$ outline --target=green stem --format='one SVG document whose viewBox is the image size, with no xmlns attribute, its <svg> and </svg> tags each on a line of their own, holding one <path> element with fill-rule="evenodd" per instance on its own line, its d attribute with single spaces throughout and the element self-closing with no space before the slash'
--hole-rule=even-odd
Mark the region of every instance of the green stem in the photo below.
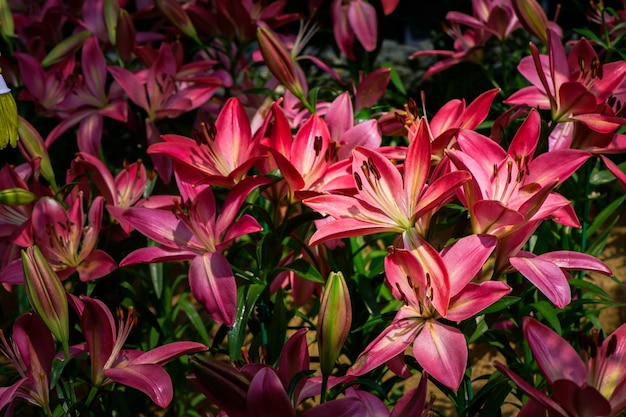
<svg viewBox="0 0 626 417">
<path fill-rule="evenodd" d="M 89 408 L 91 404 L 95 398 L 98 392 L 98 387 L 94 386 L 93 386 L 90 391 L 87 398 L 84 403 L 86 408 Z"/>
<path fill-rule="evenodd" d="M 321 395 L 320 402 L 321 404 L 325 402 L 326 401 L 327 391 L 328 382 L 329 376 L 325 374 L 322 375 L 322 380 Z"/>
</svg>

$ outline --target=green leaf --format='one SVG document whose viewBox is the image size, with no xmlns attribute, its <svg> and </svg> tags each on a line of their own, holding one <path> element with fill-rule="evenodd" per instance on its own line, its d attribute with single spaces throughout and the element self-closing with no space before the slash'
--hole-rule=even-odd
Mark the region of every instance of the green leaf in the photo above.
<svg viewBox="0 0 626 417">
<path fill-rule="evenodd" d="M 288 323 L 287 310 L 284 301 L 284 297 L 282 288 L 280 288 L 275 295 L 275 299 L 267 331 L 268 331 L 268 336 L 267 363 L 273 364 L 277 362 L 286 339 L 287 321 Z"/>
<path fill-rule="evenodd" d="M 610 298 L 609 294 L 605 292 L 602 288 L 588 281 L 581 279 L 570 279 L 569 282 L 570 286 L 576 289 L 580 289 L 586 291 L 592 295 L 606 298 Z"/>
<path fill-rule="evenodd" d="M 158 299 L 162 299 L 161 298 L 163 291 L 163 279 L 164 281 L 163 272 L 163 263 L 151 263 L 147 266 L 149 267 L 149 272 L 155 293 Z M 156 242 L 152 240 L 148 240 L 148 247 L 159 246 Z"/>
<path fill-rule="evenodd" d="M 601 212 L 597 214 L 587 230 L 588 237 L 589 236 L 596 232 L 600 227 L 603 224 L 609 219 L 622 204 L 626 199 L 626 193 L 612 202 L 604 208 Z"/>
<path fill-rule="evenodd" d="M 284 271 L 292 271 L 296 273 L 301 277 L 310 281 L 317 283 L 324 284 L 325 281 L 319 271 L 313 267 L 310 263 L 303 259 L 297 259 L 283 267 L 276 269 Z"/>
<path fill-rule="evenodd" d="M 177 303 L 183 310 L 198 333 L 203 343 L 208 346 L 211 344 L 209 336 L 205 326 L 197 310 L 188 297 L 181 297 Z"/>
<path fill-rule="evenodd" d="M 606 170 L 598 170 L 594 169 L 590 178 L 590 183 L 593 185 L 600 185 L 604 184 L 609 183 L 615 180 L 614 175 L 610 171 Z M 626 161 L 618 165 L 621 171 L 626 172 Z"/>
<path fill-rule="evenodd" d="M 316 108 L 320 87 L 318 86 L 313 88 L 309 91 L 309 101 L 310 105 L 314 108 Z"/>
<path fill-rule="evenodd" d="M 239 287 L 237 293 L 237 311 L 235 323 L 228 331 L 228 347 L 230 359 L 234 361 L 241 359 L 241 351 L 246 335 L 247 325 L 250 315 L 253 311 L 257 301 L 266 286 L 263 284 L 255 284 L 251 285 Z"/>
<path fill-rule="evenodd" d="M 562 334 L 562 330 L 561 325 L 556 312 L 557 308 L 551 303 L 547 301 L 542 300 L 537 302 L 530 304 L 530 307 L 533 307 L 549 324 L 559 335 Z"/>
<path fill-rule="evenodd" d="M 489 327 L 482 315 L 477 317 L 477 321 L 472 319 L 466 321 L 472 324 L 473 329 L 467 329 L 469 330 L 473 330 L 472 334 L 468 338 L 467 344 L 473 343 L 481 337 L 485 332 L 489 330 Z M 463 332 L 466 334 L 468 333 Z"/>
<path fill-rule="evenodd" d="M 404 95 L 408 94 L 407 93 L 402 81 L 402 80 L 396 69 L 394 64 L 390 62 L 385 62 L 382 66 L 390 69 L 390 80 L 393 85 Z"/>
<path fill-rule="evenodd" d="M 520 297 L 510 296 L 505 296 L 490 306 L 482 310 L 478 315 L 484 315 L 493 313 L 501 311 L 507 308 L 520 301 L 521 299 Z"/>
</svg>

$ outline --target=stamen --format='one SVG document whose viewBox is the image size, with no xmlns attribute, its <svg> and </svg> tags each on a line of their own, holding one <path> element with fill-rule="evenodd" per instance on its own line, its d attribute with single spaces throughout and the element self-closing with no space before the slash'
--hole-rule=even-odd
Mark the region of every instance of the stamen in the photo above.
<svg viewBox="0 0 626 417">
<path fill-rule="evenodd" d="M 369 168 L 375 176 L 376 180 L 380 180 L 381 179 L 381 175 L 379 171 L 375 165 L 371 157 L 369 159 L 368 157 L 368 162 Z"/>
<path fill-rule="evenodd" d="M 316 157 L 319 156 L 320 153 L 323 145 L 322 137 L 320 136 L 315 136 L 313 146 L 315 153 Z"/>
<path fill-rule="evenodd" d="M 507 184 L 510 184 L 512 179 L 512 167 L 513 163 L 512 161 L 508 161 L 507 164 Z"/>
<path fill-rule="evenodd" d="M 605 353 L 605 357 L 607 358 L 611 356 L 615 351 L 617 346 L 617 335 L 616 337 L 614 333 L 609 339 L 607 343 L 607 348 Z"/>
<path fill-rule="evenodd" d="M 354 172 L 354 179 L 356 184 L 359 191 L 363 190 L 363 184 L 361 179 L 358 173 Z"/>
</svg>

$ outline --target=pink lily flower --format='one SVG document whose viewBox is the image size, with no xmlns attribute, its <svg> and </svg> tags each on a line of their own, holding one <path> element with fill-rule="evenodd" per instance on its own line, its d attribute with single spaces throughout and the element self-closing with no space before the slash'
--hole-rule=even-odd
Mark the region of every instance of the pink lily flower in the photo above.
<svg viewBox="0 0 626 417">
<path fill-rule="evenodd" d="M 130 233 L 132 227 L 123 216 L 124 211 L 138 203 L 143 196 L 149 178 L 144 165 L 139 161 L 126 166 L 114 177 L 108 169 L 100 159 L 87 153 L 78 153 L 73 161 L 68 177 L 68 182 L 78 182 L 86 176 L 93 182 L 104 199 L 108 212 L 119 224 L 125 233 Z"/>
<path fill-rule="evenodd" d="M 482 48 L 491 36 L 491 33 L 483 30 L 466 29 L 463 32 L 457 23 L 453 23 L 445 27 L 447 34 L 454 39 L 454 51 L 442 50 L 428 50 L 418 51 L 410 55 L 409 59 L 413 59 L 424 56 L 440 56 L 446 58 L 432 65 L 431 65 L 421 78 L 426 79 L 437 73 L 445 70 L 453 66 L 462 62 L 480 62 L 482 59 Z"/>
<path fill-rule="evenodd" d="M 70 87 L 68 82 L 74 69 L 75 63 L 74 57 L 72 56 L 51 67 L 44 70 L 39 60 L 29 54 L 21 53 L 15 53 L 14 57 L 18 60 L 19 72 L 26 88 L 20 93 L 19 100 L 32 101 L 47 115 L 56 115 L 57 106 L 64 101 L 69 93 Z"/>
<path fill-rule="evenodd" d="M 603 262 L 590 255 L 568 250 L 550 252 L 539 255 L 524 251 L 519 251 L 516 256 L 509 257 L 510 264 L 542 292 L 552 302 L 559 308 L 564 308 L 571 300 L 571 291 L 568 282 L 569 274 L 563 270 L 594 271 L 611 277 L 612 271 Z"/>
<path fill-rule="evenodd" d="M 157 55 L 146 52 L 145 56 L 150 57 L 149 68 L 133 73 L 121 67 L 108 67 L 109 71 L 131 101 L 140 107 L 147 113 L 146 122 L 146 136 L 149 144 L 161 142 L 159 131 L 155 122 L 164 118 L 174 118 L 199 107 L 206 103 L 222 83 L 220 78 L 210 75 L 205 75 L 207 71 L 212 69 L 215 62 L 211 61 L 195 62 L 182 65 L 182 51 L 178 51 L 172 44 L 162 43 Z M 153 160 L 157 171 L 162 178 L 169 180 L 171 176 L 171 162 L 157 155 Z"/>
<path fill-rule="evenodd" d="M 297 412 L 299 404 L 307 398 L 321 393 L 321 384 L 318 377 L 301 377 L 302 373 L 309 371 L 310 363 L 305 329 L 299 329 L 285 344 L 280 356 L 277 369 L 261 364 L 246 364 L 240 369 L 222 361 L 193 358 L 191 364 L 194 374 L 190 377 L 206 396 L 210 400 L 224 410 L 223 414 L 229 417 L 279 417 L 324 417 L 328 416 L 351 417 L 360 417 L 366 414 L 365 404 L 358 397 L 335 399 L 301 412 Z M 330 376 L 328 389 L 353 378 Z M 300 378 L 290 397 L 287 393 L 294 378 Z"/>
<path fill-rule="evenodd" d="M 50 374 L 56 353 L 55 346 L 51 333 L 38 316 L 32 313 L 26 313 L 18 318 L 13 326 L 13 337 L 10 344 L 0 329 L 0 351 L 14 366 L 21 378 L 8 387 L 0 387 L 0 411 L 8 406 L 5 415 L 12 415 L 12 408 L 18 398 L 44 409 L 47 415 L 52 415 L 49 406 Z"/>
<path fill-rule="evenodd" d="M 626 375 L 623 371 L 626 348 L 626 325 L 622 325 L 603 341 L 599 332 L 595 331 L 590 337 L 583 338 L 581 344 L 583 358 L 581 358 L 570 344 L 551 329 L 533 318 L 525 317 L 523 323 L 523 331 L 534 358 L 551 387 L 552 396 L 548 395 L 520 377 L 504 365 L 496 361 L 494 365 L 532 398 L 524 405 L 520 413 L 526 415 L 533 409 L 533 415 L 546 415 L 563 417 L 618 416 L 626 409 Z"/>
<path fill-rule="evenodd" d="M 551 192 L 556 186 L 566 179 L 588 159 L 590 154 L 583 151 L 566 149 L 545 153 L 533 159 L 540 133 L 540 117 L 534 108 L 514 136 L 508 151 L 504 151 L 500 146 L 491 139 L 472 131 L 464 130 L 460 132 L 457 141 L 461 150 L 448 150 L 447 155 L 456 167 L 471 172 L 472 180 L 467 183 L 465 190 L 460 196 L 462 203 L 470 210 L 473 233 L 489 233 L 501 238 L 532 221 L 545 219 L 555 212 L 570 206 L 569 201 L 559 194 Z M 571 208 L 571 216 L 555 219 L 561 223 L 575 227 L 580 226 Z"/>
<path fill-rule="evenodd" d="M 100 196 L 93 200 L 87 216 L 89 224 L 85 225 L 82 195 L 69 195 L 67 203 L 69 208 L 65 209 L 62 204 L 52 197 L 43 197 L 38 200 L 33 209 L 32 218 L 32 229 L 35 242 L 61 280 L 65 279 L 74 272 L 78 272 L 81 281 L 87 281 L 99 278 L 108 274 L 117 268 L 116 262 L 105 252 L 96 248 L 97 240 L 101 226 L 104 200 Z M 20 259 L 10 263 L 2 274 L 9 277 L 9 282 L 23 282 L 23 273 Z"/>
<path fill-rule="evenodd" d="M 179 188 L 182 196 L 181 201 L 175 199 L 170 210 L 136 207 L 126 210 L 124 216 L 130 225 L 147 237 L 163 245 L 138 249 L 127 256 L 120 262 L 121 267 L 141 263 L 146 263 L 191 260 L 189 272 L 189 283 L 192 294 L 206 309 L 210 317 L 231 327 L 236 317 L 237 289 L 234 274 L 228 261 L 222 253 L 228 246 L 231 241 L 243 235 L 260 231 L 263 229 L 252 216 L 246 214 L 235 220 L 245 199 L 254 188 L 270 182 L 262 177 L 250 178 L 236 185 L 230 192 L 218 213 L 212 189 L 207 185 L 196 186 L 178 181 Z"/>
<path fill-rule="evenodd" d="M 446 20 L 467 26 L 472 28 L 485 30 L 494 35 L 501 41 L 506 39 L 516 30 L 521 26 L 510 0 L 472 0 L 472 6 L 473 16 L 468 15 L 460 12 L 453 11 L 446 13 Z"/>
<path fill-rule="evenodd" d="M 252 136 L 249 119 L 239 99 L 230 97 L 220 112 L 214 126 L 209 126 L 205 123 L 201 124 L 202 130 L 196 133 L 192 139 L 177 135 L 162 135 L 163 142 L 157 143 L 150 146 L 147 153 L 165 155 L 181 163 L 177 168 L 177 174 L 185 181 L 191 183 L 205 183 L 230 188 L 242 180 L 256 161 L 263 157 L 257 142 Z"/>
<path fill-rule="evenodd" d="M 430 169 L 431 153 L 431 140 L 426 120 L 421 118 L 417 128 L 409 132 L 409 146 L 404 164 L 404 176 L 392 162 L 376 150 L 358 147 L 353 151 L 352 170 L 357 193 L 355 196 L 339 195 L 322 195 L 304 199 L 304 204 L 321 213 L 330 215 L 333 219 L 319 228 L 311 238 L 310 245 L 318 244 L 331 239 L 358 236 L 382 232 L 390 232 L 404 234 L 418 226 L 420 232 L 424 232 L 425 224 L 418 224 L 419 219 L 444 203 L 455 192 L 458 187 L 470 179 L 470 174 L 462 170 L 443 175 L 426 185 Z M 405 235 L 405 247 L 411 247 Z"/>
<path fill-rule="evenodd" d="M 549 55 L 540 55 L 536 46 L 531 43 L 531 56 L 523 58 L 518 67 L 521 74 L 534 85 L 523 88 L 509 97 L 504 103 L 529 105 L 551 110 L 552 123 L 559 123 L 549 137 L 550 150 L 570 148 L 573 140 L 573 130 L 570 122 L 582 123 L 591 130 L 604 134 L 614 132 L 617 128 L 625 123 L 625 119 L 606 111 L 606 102 L 613 93 L 626 80 L 626 65 L 623 61 L 603 64 L 587 40 L 583 38 L 577 42 L 568 55 L 557 34 L 551 30 L 547 30 Z"/>
<path fill-rule="evenodd" d="M 376 120 L 371 119 L 355 125 L 354 120 L 354 113 L 352 103 L 349 92 L 344 92 L 337 97 L 329 106 L 324 117 L 329 129 L 331 141 L 331 147 L 333 153 L 336 153 L 337 160 L 350 159 L 353 150 L 358 146 L 369 148 L 377 148 L 380 146 L 382 139 L 381 133 Z"/>
<path fill-rule="evenodd" d="M 361 375 L 403 354 L 406 348 L 413 343 L 413 355 L 428 374 L 449 388 L 458 389 L 467 365 L 468 351 L 463 333 L 456 328 L 440 322 L 440 318 L 455 321 L 468 319 L 509 293 L 511 289 L 505 283 L 498 281 L 486 281 L 479 284 L 470 282 L 478 273 L 496 246 L 497 238 L 487 235 L 472 235 L 461 239 L 443 250 L 441 256 L 447 275 L 430 275 L 423 266 L 417 251 L 395 249 L 385 259 L 386 282 L 395 297 L 404 301 L 405 305 L 400 309 L 388 327 L 366 347 L 350 369 L 347 375 Z"/>
<path fill-rule="evenodd" d="M 122 122 L 127 122 L 127 104 L 120 96 L 110 92 L 106 94 L 105 87 L 107 72 L 106 61 L 95 36 L 90 36 L 83 45 L 81 57 L 82 77 L 78 77 L 78 82 L 72 86 L 72 91 L 67 94 L 62 102 L 58 104 L 56 112 L 63 120 L 50 133 L 46 139 L 46 146 L 48 147 L 57 140 L 59 136 L 72 127 L 79 124 L 77 139 L 79 150 L 97 156 L 103 132 L 103 116 Z"/>
<path fill-rule="evenodd" d="M 337 45 L 341 51 L 349 60 L 356 60 L 353 50 L 353 45 L 355 36 L 367 52 L 373 52 L 376 48 L 378 37 L 378 25 L 375 7 L 363 0 L 351 0 L 346 3 L 341 0 L 333 0 L 331 8 L 333 23 L 333 31 Z"/>
<path fill-rule="evenodd" d="M 180 341 L 163 345 L 146 352 L 137 350 L 123 349 L 126 340 L 136 322 L 137 317 L 132 307 L 129 308 L 126 320 L 118 309 L 118 325 L 116 330 L 114 319 L 111 313 L 105 304 L 99 300 L 81 296 L 80 299 L 74 297 L 73 302 L 80 316 L 82 328 L 91 362 L 91 374 L 92 382 L 97 388 L 115 382 L 140 390 L 150 397 L 153 402 L 163 408 L 167 407 L 173 398 L 173 389 L 171 380 L 167 372 L 162 368 L 166 363 L 183 355 L 208 350 L 206 346 L 200 343 Z"/>
<path fill-rule="evenodd" d="M 256 135 L 262 137 L 261 143 L 271 156 L 264 167 L 260 168 L 262 172 L 266 173 L 278 167 L 288 186 L 288 197 L 290 201 L 298 200 L 308 195 L 326 190 L 353 188 L 348 172 L 348 162 L 335 163 L 328 127 L 325 121 L 319 115 L 311 115 L 293 137 L 288 120 L 278 103 L 274 103 L 270 112 Z"/>
</svg>

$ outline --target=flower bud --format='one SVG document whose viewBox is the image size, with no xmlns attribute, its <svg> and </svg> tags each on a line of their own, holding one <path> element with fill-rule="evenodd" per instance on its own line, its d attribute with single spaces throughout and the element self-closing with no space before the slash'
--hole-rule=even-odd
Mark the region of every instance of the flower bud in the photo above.
<svg viewBox="0 0 626 417">
<path fill-rule="evenodd" d="M 67 346 L 69 337 L 69 321 L 68 304 L 65 290 L 59 278 L 37 246 L 33 246 L 21 251 L 24 275 L 26 293 L 31 305 L 57 340 L 63 344 L 64 348 Z"/>
<path fill-rule="evenodd" d="M 15 100 L 2 75 L 0 73 L 0 149 L 4 149 L 9 144 L 14 148 L 17 144 L 18 137 L 17 130 L 17 124 L 18 114 Z"/>
<path fill-rule="evenodd" d="M 540 40 L 545 45 L 547 45 L 547 30 L 549 27 L 548 19 L 541 5 L 535 0 L 512 0 L 512 4 L 516 14 L 520 22 L 525 29 Z"/>
<path fill-rule="evenodd" d="M 17 132 L 20 138 L 20 149 L 25 157 L 30 161 L 36 158 L 40 158 L 39 167 L 39 172 L 48 182 L 54 186 L 56 185 L 53 168 L 52 167 L 50 158 L 42 137 L 36 129 L 27 121 L 21 117 L 18 117 Z"/>
<path fill-rule="evenodd" d="M 278 80 L 282 84 L 298 98 L 304 97 L 304 91 L 299 79 L 297 71 L 297 64 L 285 47 L 275 35 L 269 30 L 260 26 L 257 30 L 257 35 L 259 46 L 263 59 L 269 70 Z"/>
<path fill-rule="evenodd" d="M 323 375 L 330 375 L 340 354 L 342 348 L 350 331 L 352 315 L 350 296 L 345 280 L 341 272 L 331 272 L 326 284 L 321 302 L 317 330 L 318 342 L 320 361 L 320 367 Z"/>
<path fill-rule="evenodd" d="M 3 38 L 7 41 L 15 37 L 15 29 L 14 22 L 11 10 L 7 0 L 0 0 L 0 32 Z"/>
<path fill-rule="evenodd" d="M 16 187 L 14 188 L 8 188 L 0 191 L 0 204 L 4 205 L 13 206 L 27 204 L 37 199 L 36 195 L 29 191 L 22 188 Z"/>
<path fill-rule="evenodd" d="M 66 38 L 55 46 L 44 58 L 41 63 L 42 67 L 46 68 L 62 61 L 70 56 L 75 54 L 75 52 L 81 48 L 87 39 L 91 36 L 91 32 L 87 30 L 76 33 Z"/>
<path fill-rule="evenodd" d="M 157 7 L 166 18 L 182 32 L 200 44 L 196 30 L 191 20 L 188 15 L 176 0 L 156 0 L 155 3 Z"/>
<path fill-rule="evenodd" d="M 128 62 L 130 59 L 136 43 L 136 32 L 132 18 L 126 10 L 120 9 L 118 16 L 116 35 L 116 39 L 115 40 L 117 49 L 120 57 L 124 62 Z"/>
</svg>

